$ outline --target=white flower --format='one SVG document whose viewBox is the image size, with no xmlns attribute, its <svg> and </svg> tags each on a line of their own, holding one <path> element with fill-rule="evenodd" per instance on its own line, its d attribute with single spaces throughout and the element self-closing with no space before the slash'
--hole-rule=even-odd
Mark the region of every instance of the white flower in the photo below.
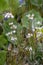
<svg viewBox="0 0 43 65">
<path fill-rule="evenodd" d="M 12 31 L 9 33 L 12 34 Z"/>
<path fill-rule="evenodd" d="M 8 33 L 6 33 L 6 36 L 8 36 Z"/>
<path fill-rule="evenodd" d="M 11 18 L 13 18 L 15 17 L 11 14 L 13 13 L 11 13 L 9 14 Z"/>
<path fill-rule="evenodd" d="M 12 18 L 14 18 L 13 14 L 11 17 Z"/>
<path fill-rule="evenodd" d="M 10 51 L 11 50 L 8 46 L 8 50 Z"/>
<path fill-rule="evenodd" d="M 41 27 L 35 27 L 35 29 L 37 29 L 41 30 L 43 28 Z"/>
<path fill-rule="evenodd" d="M 26 34 L 26 38 L 30 38 L 30 34 L 29 32 L 27 36 Z"/>
<path fill-rule="evenodd" d="M 13 28 L 17 29 L 17 26 L 15 25 L 13 25 Z"/>
<path fill-rule="evenodd" d="M 25 50 L 29 50 L 29 47 L 26 47 Z"/>
<path fill-rule="evenodd" d="M 13 18 L 15 17 L 11 14 L 13 13 L 9 13 L 9 12 L 5 14 L 4 17 L 7 18 L 11 18 L 9 17 Z"/>
<path fill-rule="evenodd" d="M 13 41 L 17 40 L 17 38 L 15 37 L 11 37 L 12 42 Z"/>
<path fill-rule="evenodd" d="M 33 34 L 30 35 L 33 36 Z"/>
<path fill-rule="evenodd" d="M 11 33 L 12 35 L 12 31 L 7 33 L 6 32 L 6 36 L 10 35 Z"/>
<path fill-rule="evenodd" d="M 17 40 L 16 36 L 14 39 Z"/>
<path fill-rule="evenodd" d="M 41 24 L 40 20 L 39 22 L 38 20 L 37 24 Z"/>
<path fill-rule="evenodd" d="M 7 35 L 5 36 L 7 36 L 11 33 L 9 32 L 5 34 Z"/>
<path fill-rule="evenodd" d="M 31 48 L 30 46 L 29 51 L 32 51 L 32 47 Z"/>
<path fill-rule="evenodd" d="M 34 35 L 29 33 L 26 35 L 26 38 L 29 38 Z"/>
<path fill-rule="evenodd" d="M 30 16 L 29 19 L 33 20 L 33 16 Z"/>
<path fill-rule="evenodd" d="M 36 36 L 39 37 L 42 35 L 42 32 L 37 32 Z"/>
<path fill-rule="evenodd" d="M 11 37 L 11 40 L 14 40 L 14 37 Z"/>
<path fill-rule="evenodd" d="M 28 36 L 30 36 L 30 33 L 28 33 Z"/>
<path fill-rule="evenodd" d="M 13 32 L 12 30 L 12 33 L 16 33 L 15 29 Z"/>
<path fill-rule="evenodd" d="M 34 17 L 34 14 L 32 14 L 32 17 Z"/>
<path fill-rule="evenodd" d="M 30 16 L 30 15 L 29 13 L 28 15 L 25 16 L 29 18 Z"/>
<path fill-rule="evenodd" d="M 17 26 L 15 25 L 13 25 L 9 28 L 13 29 L 17 29 Z"/>
<path fill-rule="evenodd" d="M 26 17 L 27 17 L 32 20 L 33 20 L 34 16 L 34 14 L 30 15 L 31 14 L 26 15 Z"/>
<path fill-rule="evenodd" d="M 10 22 L 9 25 L 13 25 L 13 22 Z"/>
<path fill-rule="evenodd" d="M 10 18 L 9 13 L 6 13 L 5 16 L 5 18 Z"/>
</svg>

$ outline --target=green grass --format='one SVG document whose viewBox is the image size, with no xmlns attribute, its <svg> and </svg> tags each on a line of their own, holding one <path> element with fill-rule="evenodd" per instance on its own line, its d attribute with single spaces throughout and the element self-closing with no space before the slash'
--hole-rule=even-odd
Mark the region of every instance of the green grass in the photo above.
<svg viewBox="0 0 43 65">
<path fill-rule="evenodd" d="M 4 65 L 5 64 L 6 56 L 6 51 L 2 50 L 4 51 L 0 51 L 0 65 Z"/>
</svg>

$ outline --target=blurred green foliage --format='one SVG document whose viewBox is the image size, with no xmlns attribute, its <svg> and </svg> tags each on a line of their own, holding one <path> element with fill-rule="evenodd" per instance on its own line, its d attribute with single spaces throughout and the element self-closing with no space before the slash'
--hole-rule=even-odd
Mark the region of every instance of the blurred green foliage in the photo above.
<svg viewBox="0 0 43 65">
<path fill-rule="evenodd" d="M 6 60 L 6 51 L 0 51 L 0 65 L 4 65 Z"/>
</svg>

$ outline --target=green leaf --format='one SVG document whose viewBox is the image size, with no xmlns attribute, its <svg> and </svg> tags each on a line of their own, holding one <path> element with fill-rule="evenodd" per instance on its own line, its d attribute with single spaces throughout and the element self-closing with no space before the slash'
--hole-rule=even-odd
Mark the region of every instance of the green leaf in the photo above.
<svg viewBox="0 0 43 65">
<path fill-rule="evenodd" d="M 7 1 L 8 0 L 0 0 L 0 13 L 4 11 L 9 9 L 9 5 Z"/>
<path fill-rule="evenodd" d="M 43 2 L 42 0 L 30 0 L 33 5 L 40 7 L 42 6 L 42 2 Z"/>
</svg>

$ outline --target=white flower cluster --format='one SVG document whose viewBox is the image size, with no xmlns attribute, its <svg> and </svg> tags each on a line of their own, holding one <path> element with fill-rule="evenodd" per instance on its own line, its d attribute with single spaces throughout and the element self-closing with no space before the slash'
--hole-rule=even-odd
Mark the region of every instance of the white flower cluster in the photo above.
<svg viewBox="0 0 43 65">
<path fill-rule="evenodd" d="M 9 12 L 5 14 L 4 17 L 7 18 L 13 18 L 15 17 L 11 14 L 13 13 L 9 13 Z"/>
<path fill-rule="evenodd" d="M 35 29 L 40 30 L 43 28 L 43 27 L 35 27 Z"/>
<path fill-rule="evenodd" d="M 32 51 L 32 47 L 31 48 L 30 46 L 29 51 Z"/>
<path fill-rule="evenodd" d="M 17 26 L 13 24 L 15 23 L 11 22 L 8 24 L 12 27 L 9 28 L 13 29 L 17 29 Z"/>
<path fill-rule="evenodd" d="M 17 29 L 17 27 L 18 26 L 14 25 L 9 28 L 13 29 Z"/>
<path fill-rule="evenodd" d="M 13 25 L 13 22 L 10 22 L 9 25 Z"/>
<path fill-rule="evenodd" d="M 39 22 L 38 20 L 37 24 L 41 24 L 40 20 Z"/>
<path fill-rule="evenodd" d="M 6 33 L 6 36 L 10 36 L 11 41 L 16 41 L 17 40 L 17 37 L 13 36 L 16 33 L 17 26 L 16 25 L 15 26 L 13 22 L 11 22 L 9 23 L 10 28 L 13 31 Z M 11 36 L 10 35 L 11 35 Z"/>
<path fill-rule="evenodd" d="M 43 34 L 41 31 L 43 28 L 43 27 L 35 27 L 36 30 L 38 30 L 40 31 L 36 33 L 36 36 L 39 37 Z"/>
<path fill-rule="evenodd" d="M 17 37 L 11 37 L 11 41 L 13 41 L 17 40 Z"/>
<path fill-rule="evenodd" d="M 29 38 L 34 35 L 32 33 L 28 33 L 26 36 L 26 38 Z"/>
<path fill-rule="evenodd" d="M 16 33 L 15 29 L 14 31 L 13 31 L 6 33 L 6 36 L 13 35 L 11 34 Z"/>
<path fill-rule="evenodd" d="M 42 32 L 37 32 L 36 37 L 37 35 L 37 38 L 41 36 L 42 34 Z"/>
<path fill-rule="evenodd" d="M 34 14 L 30 15 L 32 14 L 29 14 L 25 16 L 32 20 L 34 19 Z"/>
<path fill-rule="evenodd" d="M 26 47 L 25 50 L 29 50 L 29 47 Z"/>
<path fill-rule="evenodd" d="M 27 50 L 32 51 L 32 47 L 26 47 L 25 50 Z"/>
</svg>

